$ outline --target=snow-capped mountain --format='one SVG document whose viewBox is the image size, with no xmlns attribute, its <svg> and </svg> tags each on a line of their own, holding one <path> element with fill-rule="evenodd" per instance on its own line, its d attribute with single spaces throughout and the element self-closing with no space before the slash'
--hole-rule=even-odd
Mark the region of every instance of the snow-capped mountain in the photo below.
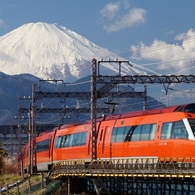
<svg viewBox="0 0 195 195">
<path fill-rule="evenodd" d="M 25 73 L 28 73 L 42 79 L 61 79 L 67 82 L 72 82 L 80 78 L 87 76 L 91 74 L 91 61 L 94 57 L 98 60 L 103 59 L 107 60 L 109 58 L 115 60 L 116 58 L 122 59 L 105 49 L 100 47 L 74 32 L 65 27 L 54 24 L 43 23 L 39 22 L 40 23 L 29 23 L 22 26 L 0 37 L 0 71 L 6 74 L 13 75 Z M 126 66 L 122 68 L 123 73 L 132 75 L 139 74 L 153 74 L 154 72 L 136 65 L 132 67 Z M 118 64 L 106 64 L 101 65 L 103 74 L 110 75 L 117 71 L 118 73 Z"/>
</svg>

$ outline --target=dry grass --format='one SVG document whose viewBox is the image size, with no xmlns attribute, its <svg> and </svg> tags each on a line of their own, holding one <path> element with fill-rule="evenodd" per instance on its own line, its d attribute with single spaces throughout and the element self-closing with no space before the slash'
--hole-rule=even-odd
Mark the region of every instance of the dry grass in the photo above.
<svg viewBox="0 0 195 195">
<path fill-rule="evenodd" d="M 20 176 L 16 173 L 16 168 L 14 165 L 14 161 L 9 160 L 5 159 L 3 169 L 2 168 L 2 173 L 0 176 L 0 186 L 2 187 L 6 187 L 19 181 L 21 182 L 18 186 L 18 187 L 16 186 L 9 190 L 9 194 L 12 195 L 18 194 L 18 189 L 21 195 L 22 195 L 24 191 L 29 191 L 30 185 L 33 191 L 33 186 L 37 186 L 37 190 L 38 189 L 35 193 L 31 193 L 31 194 L 38 195 L 42 195 L 45 189 L 41 190 L 42 175 L 33 176 L 29 177 L 29 175 L 25 175 L 24 177 Z M 1 193 L 2 195 L 7 194 L 7 192 L 3 192 L 5 193 Z M 39 184 L 41 185 L 38 185 Z"/>
<path fill-rule="evenodd" d="M 18 189 L 21 195 L 22 195 L 24 191 L 28 192 L 30 187 L 30 185 L 32 189 L 34 185 L 40 184 L 38 190 L 30 194 L 37 195 L 42 195 L 45 190 L 46 189 L 42 189 L 41 191 L 40 185 L 41 187 L 42 176 L 40 175 L 36 176 L 32 176 L 29 178 L 28 176 L 24 177 L 24 181 L 23 179 L 21 176 L 15 175 L 3 175 L 5 176 L 0 176 L 0 182 L 5 186 L 12 184 L 18 181 L 23 181 L 23 182 L 19 184 L 19 187 L 16 186 L 9 190 L 9 194 L 12 195 L 14 195 L 18 193 Z M 7 194 L 7 192 L 3 193 L 1 194 Z"/>
<path fill-rule="evenodd" d="M 0 175 L 0 185 L 3 186 L 9 185 L 16 182 L 20 180 L 21 182 L 22 178 L 22 177 L 18 175 L 14 174 L 7 174 L 9 175 L 5 174 L 7 175 Z"/>
<path fill-rule="evenodd" d="M 16 174 L 17 172 L 14 160 L 6 159 L 5 157 L 3 164 L 3 168 L 1 170 L 1 175 L 8 174 Z"/>
</svg>

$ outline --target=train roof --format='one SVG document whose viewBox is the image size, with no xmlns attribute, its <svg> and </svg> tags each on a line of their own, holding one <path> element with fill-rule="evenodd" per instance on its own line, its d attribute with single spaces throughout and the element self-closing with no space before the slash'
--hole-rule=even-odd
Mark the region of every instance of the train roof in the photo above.
<svg viewBox="0 0 195 195">
<path fill-rule="evenodd" d="M 96 122 L 98 122 L 110 120 L 122 119 L 123 118 L 134 117 L 148 115 L 161 114 L 165 113 L 182 112 L 191 113 L 195 113 L 195 103 L 191 103 L 189 104 L 185 104 L 177 105 L 166 107 L 158 108 L 149 110 L 145 110 L 130 112 L 119 114 L 112 115 L 106 116 L 101 117 L 96 119 Z M 70 123 L 72 124 L 67 124 L 63 125 L 58 129 L 61 129 L 66 128 L 74 126 L 81 125 L 81 123 Z M 91 123 L 91 120 L 86 120 L 84 124 L 88 124 Z"/>
<path fill-rule="evenodd" d="M 181 112 L 191 113 L 195 113 L 195 103 L 190 103 L 192 104 L 187 104 L 177 105 L 166 107 L 158 108 L 150 110 L 144 110 L 132 112 L 123 113 L 123 114 L 110 115 L 103 118 L 97 119 L 97 123 L 98 121 L 107 120 L 113 120 L 123 118 L 134 117 L 146 115 L 162 114 L 164 113 Z"/>
<path fill-rule="evenodd" d="M 71 127 L 81 125 L 81 123 L 75 122 L 74 123 L 70 123 L 62 125 L 61 125 L 59 129 L 62 129 Z"/>
<path fill-rule="evenodd" d="M 195 103 L 191 103 L 193 104 L 187 104 L 177 105 L 166 107 L 160 108 L 149 110 L 145 110 L 136 112 L 132 112 L 121 114 L 120 117 L 121 118 L 133 117 L 147 115 L 161 114 L 165 113 L 182 112 L 191 113 L 195 113 Z"/>
<path fill-rule="evenodd" d="M 41 136 L 52 132 L 54 130 L 48 130 L 46 131 L 42 132 L 37 136 Z"/>
</svg>

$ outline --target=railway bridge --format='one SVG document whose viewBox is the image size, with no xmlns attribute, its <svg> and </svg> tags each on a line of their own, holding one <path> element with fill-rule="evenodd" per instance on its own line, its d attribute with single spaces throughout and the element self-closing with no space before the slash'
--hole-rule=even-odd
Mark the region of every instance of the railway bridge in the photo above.
<svg viewBox="0 0 195 195">
<path fill-rule="evenodd" d="M 97 160 L 93 160 L 89 163 L 87 163 L 83 160 L 73 161 L 61 161 L 53 165 L 53 167 L 46 180 L 62 180 L 67 184 L 69 193 L 78 193 L 85 192 L 99 194 L 124 194 L 147 195 L 159 195 L 164 194 L 171 195 L 184 195 L 195 194 L 195 159 L 187 158 L 179 158 L 175 159 L 169 158 L 160 159 L 152 158 L 132 158 L 128 159 L 119 159 Z"/>
</svg>

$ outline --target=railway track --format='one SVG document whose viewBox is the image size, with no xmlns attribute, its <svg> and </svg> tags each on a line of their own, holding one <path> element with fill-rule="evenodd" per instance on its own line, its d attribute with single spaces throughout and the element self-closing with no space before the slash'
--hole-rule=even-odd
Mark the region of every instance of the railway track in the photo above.
<svg viewBox="0 0 195 195">
<path fill-rule="evenodd" d="M 169 158 L 163 159 L 140 158 L 142 159 L 134 158 L 129 159 L 120 159 L 110 160 L 94 160 L 87 164 L 83 161 L 79 160 L 80 161 L 62 161 L 55 164 L 53 166 L 48 177 L 51 179 L 54 179 L 65 176 L 90 177 L 186 177 L 195 178 L 195 162 L 191 158 L 173 159 Z"/>
</svg>

